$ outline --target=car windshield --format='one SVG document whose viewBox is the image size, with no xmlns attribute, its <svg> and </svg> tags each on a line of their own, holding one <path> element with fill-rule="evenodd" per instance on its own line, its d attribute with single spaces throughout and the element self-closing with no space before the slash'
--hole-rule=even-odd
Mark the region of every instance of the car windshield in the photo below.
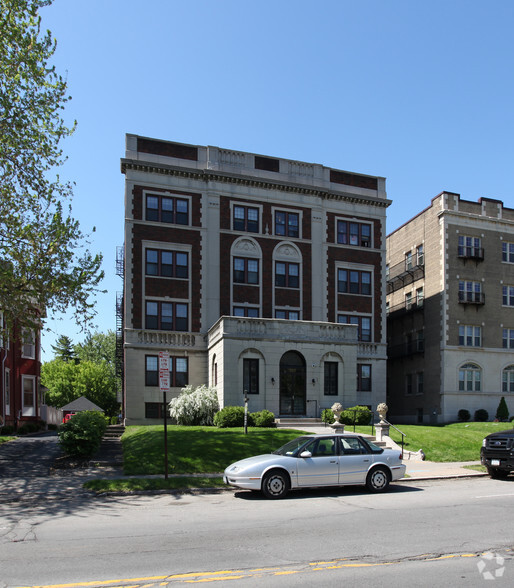
<svg viewBox="0 0 514 588">
<path fill-rule="evenodd" d="M 308 437 L 299 437 L 287 443 L 278 449 L 272 452 L 274 454 L 279 455 L 296 457 L 300 449 L 310 438 Z"/>
<path fill-rule="evenodd" d="M 367 439 L 366 441 L 373 453 L 383 453 L 383 448 L 375 444 Z"/>
</svg>

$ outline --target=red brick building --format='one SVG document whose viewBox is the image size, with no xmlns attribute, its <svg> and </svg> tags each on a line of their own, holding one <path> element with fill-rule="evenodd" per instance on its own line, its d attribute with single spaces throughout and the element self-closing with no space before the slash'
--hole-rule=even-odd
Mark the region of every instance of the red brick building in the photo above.
<svg viewBox="0 0 514 588">
<path fill-rule="evenodd" d="M 158 351 L 168 351 L 171 357 L 171 395 L 176 396 L 185 384 L 216 386 L 221 405 L 241 405 L 246 390 L 251 411 L 267 408 L 279 416 L 319 416 L 320 411 L 338 401 L 347 407 L 359 404 L 372 406 L 385 399 L 386 362 L 385 309 L 385 222 L 387 205 L 384 178 L 345 172 L 320 165 L 205 146 L 189 145 L 127 135 L 126 155 L 120 164 L 125 175 L 125 251 L 123 328 L 125 372 L 123 408 L 127 424 L 150 423 L 162 415 L 162 399 L 158 384 Z"/>
<path fill-rule="evenodd" d="M 40 338 L 39 333 L 29 332 L 22 338 L 10 338 L 6 335 L 0 337 L 0 370 L 1 375 L 0 388 L 0 417 L 4 425 L 16 429 L 28 422 L 36 422 L 40 420 L 41 399 L 40 394 Z M 0 312 L 0 320 L 3 325 L 3 313 Z"/>
</svg>

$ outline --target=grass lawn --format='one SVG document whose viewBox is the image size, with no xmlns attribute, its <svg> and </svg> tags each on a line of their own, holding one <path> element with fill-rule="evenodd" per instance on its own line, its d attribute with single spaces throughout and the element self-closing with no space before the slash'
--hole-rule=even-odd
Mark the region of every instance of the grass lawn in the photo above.
<svg viewBox="0 0 514 588">
<path fill-rule="evenodd" d="M 246 436 L 241 428 L 229 429 L 219 429 L 215 427 L 192 427 L 168 426 L 168 469 L 170 477 L 167 481 L 162 478 L 131 478 L 119 480 L 94 480 L 86 483 L 85 487 L 98 492 L 107 491 L 127 492 L 141 490 L 180 489 L 224 486 L 221 477 L 191 477 L 186 474 L 204 474 L 221 473 L 230 463 L 249 456 L 271 452 L 290 440 L 302 434 L 301 430 L 249 428 Z M 490 433 L 511 428 L 511 423 L 480 423 L 472 422 L 437 426 L 402 425 L 398 427 L 405 435 L 405 448 L 412 451 L 423 449 L 427 460 L 436 462 L 473 461 L 479 460 L 482 439 Z M 127 428 L 122 438 L 124 457 L 124 474 L 133 476 L 164 475 L 164 449 L 163 426 L 133 426 Z M 358 433 L 371 434 L 371 427 L 355 427 Z M 400 444 L 401 435 L 391 428 L 391 437 Z M 347 428 L 347 432 L 352 432 L 354 428 Z"/>
<path fill-rule="evenodd" d="M 0 436 L 0 444 L 13 440 L 16 437 L 10 436 Z"/>
</svg>

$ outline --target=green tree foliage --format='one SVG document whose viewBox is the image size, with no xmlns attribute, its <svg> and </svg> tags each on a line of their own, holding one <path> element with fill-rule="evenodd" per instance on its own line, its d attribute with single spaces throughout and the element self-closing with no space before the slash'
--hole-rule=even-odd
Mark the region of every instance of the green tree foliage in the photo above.
<svg viewBox="0 0 514 588">
<path fill-rule="evenodd" d="M 116 339 L 116 333 L 110 329 L 107 333 L 96 332 L 87 336 L 84 342 L 76 345 L 74 350 L 79 361 L 89 361 L 95 363 L 100 363 L 105 362 L 114 375 L 115 371 Z"/>
<path fill-rule="evenodd" d="M 48 390 L 46 394 L 46 403 L 59 408 L 80 397 L 84 396 L 104 410 L 106 415 L 111 416 L 117 415 L 119 411 L 119 406 L 116 395 L 116 379 L 106 362 L 96 363 L 85 361 L 78 363 L 67 362 L 60 359 L 56 359 L 41 366 L 41 382 Z"/>
<path fill-rule="evenodd" d="M 100 446 L 103 435 L 106 428 L 106 421 L 103 415 L 99 412 L 85 411 L 76 414 L 62 426 L 58 434 L 60 446 L 67 455 L 80 458 L 85 458 L 93 456 Z"/>
<path fill-rule="evenodd" d="M 71 338 L 64 335 L 60 335 L 56 341 L 56 345 L 51 346 L 54 353 L 55 359 L 60 359 L 65 362 L 72 361 L 76 361 L 76 355 Z"/>
<path fill-rule="evenodd" d="M 496 418 L 500 421 L 507 421 L 509 417 L 509 412 L 505 399 L 505 397 L 502 397 L 496 411 Z"/>
<path fill-rule="evenodd" d="M 88 242 L 71 213 L 72 183 L 61 181 L 55 170 L 66 161 L 59 143 L 73 132 L 75 125 L 67 126 L 62 116 L 64 106 L 69 100 L 66 82 L 50 63 L 57 45 L 49 31 L 42 33 L 39 9 L 50 4 L 52 0 L 0 0 L 0 308 L 4 309 L 7 328 L 12 328 L 15 320 L 21 328 L 37 328 L 40 314 L 52 315 L 72 308 L 77 325 L 86 326 L 96 314 L 92 300 L 104 275 L 101 269 L 101 256 L 91 254 L 87 248 Z"/>
</svg>

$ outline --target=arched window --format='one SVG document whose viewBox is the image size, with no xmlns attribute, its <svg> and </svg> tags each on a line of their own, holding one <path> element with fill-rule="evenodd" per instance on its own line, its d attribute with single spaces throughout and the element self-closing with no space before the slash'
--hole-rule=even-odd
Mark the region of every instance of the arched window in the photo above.
<svg viewBox="0 0 514 588">
<path fill-rule="evenodd" d="M 466 392 L 481 392 L 481 368 L 477 365 L 473 363 L 467 363 L 459 368 L 459 391 Z"/>
<path fill-rule="evenodd" d="M 503 370 L 502 379 L 502 391 L 505 393 L 514 393 L 514 365 L 509 365 Z"/>
</svg>

